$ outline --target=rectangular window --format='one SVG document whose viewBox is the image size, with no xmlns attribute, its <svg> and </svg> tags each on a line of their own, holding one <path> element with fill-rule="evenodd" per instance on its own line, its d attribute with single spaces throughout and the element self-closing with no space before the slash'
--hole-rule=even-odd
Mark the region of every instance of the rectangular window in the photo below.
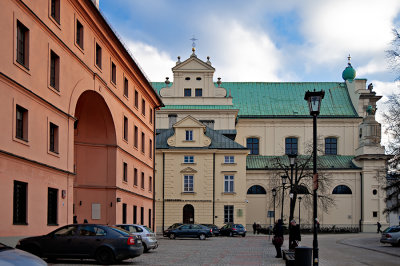
<svg viewBox="0 0 400 266">
<path fill-rule="evenodd" d="M 16 138 L 27 141 L 28 139 L 28 111 L 24 108 L 18 105 L 16 105 Z"/>
<path fill-rule="evenodd" d="M 184 96 L 187 97 L 191 97 L 191 89 L 189 88 L 185 88 L 184 91 Z"/>
<path fill-rule="evenodd" d="M 170 114 L 169 116 L 168 114 L 169 122 L 169 128 L 173 128 L 172 127 L 177 121 L 177 115 L 175 114 Z"/>
<path fill-rule="evenodd" d="M 153 150 L 153 146 L 152 141 L 153 140 L 149 139 L 149 157 L 152 158 Z"/>
<path fill-rule="evenodd" d="M 285 141 L 285 154 L 289 155 L 290 154 L 297 154 L 298 150 L 298 142 L 297 138 L 286 138 Z"/>
<path fill-rule="evenodd" d="M 234 162 L 234 156 L 225 156 L 224 159 L 225 157 L 224 162 L 226 164 L 233 164 Z"/>
<path fill-rule="evenodd" d="M 136 126 L 134 126 L 134 147 L 138 148 L 138 127 Z"/>
<path fill-rule="evenodd" d="M 194 156 L 191 156 L 188 155 L 184 156 L 184 163 L 194 163 Z"/>
<path fill-rule="evenodd" d="M 116 84 L 116 66 L 112 61 L 111 66 L 111 82 L 114 84 Z"/>
<path fill-rule="evenodd" d="M 151 222 L 152 212 L 150 208 L 148 211 L 148 227 L 151 228 Z"/>
<path fill-rule="evenodd" d="M 59 131 L 59 127 L 56 125 L 52 123 L 51 122 L 49 128 L 50 142 L 49 149 L 51 152 L 58 153 L 58 147 Z"/>
<path fill-rule="evenodd" d="M 135 90 L 135 107 L 138 108 L 139 97 L 138 92 L 139 91 Z"/>
<path fill-rule="evenodd" d="M 129 94 L 129 92 L 128 79 L 126 78 L 124 78 L 124 94 L 127 98 Z"/>
<path fill-rule="evenodd" d="M 233 218 L 234 210 L 234 206 L 232 205 L 225 205 L 224 208 L 224 223 L 233 223 L 234 221 L 234 216 Z"/>
<path fill-rule="evenodd" d="M 137 206 L 134 205 L 133 208 L 133 224 L 137 224 Z"/>
<path fill-rule="evenodd" d="M 128 118 L 124 116 L 124 123 L 123 136 L 126 141 L 128 140 Z"/>
<path fill-rule="evenodd" d="M 196 88 L 195 91 L 195 96 L 197 97 L 201 97 L 202 95 L 202 89 L 200 88 Z"/>
<path fill-rule="evenodd" d="M 194 180 L 193 175 L 184 175 L 184 192 L 193 192 L 194 190 L 193 182 Z"/>
<path fill-rule="evenodd" d="M 193 131 L 191 130 L 186 130 L 186 141 L 193 141 Z"/>
<path fill-rule="evenodd" d="M 124 162 L 123 165 L 123 181 L 127 182 L 127 175 L 128 167 L 127 163 Z"/>
<path fill-rule="evenodd" d="M 58 207 L 58 189 L 50 188 L 48 188 L 48 207 L 47 224 L 50 225 L 57 225 Z"/>
<path fill-rule="evenodd" d="M 142 143 L 141 147 L 142 149 L 142 153 L 145 153 L 145 135 L 142 131 Z"/>
<path fill-rule="evenodd" d="M 224 180 L 224 192 L 230 193 L 234 192 L 234 176 L 232 175 L 225 175 Z"/>
<path fill-rule="evenodd" d="M 377 217 L 378 216 L 378 212 L 377 211 L 373 211 L 373 217 Z"/>
<path fill-rule="evenodd" d="M 246 143 L 248 149 L 250 149 L 250 155 L 258 155 L 259 153 L 259 139 L 257 138 L 247 138 Z"/>
<path fill-rule="evenodd" d="M 122 205 L 122 223 L 125 224 L 126 224 L 127 220 L 126 217 L 127 219 L 127 205 L 128 204 L 124 203 Z"/>
<path fill-rule="evenodd" d="M 101 70 L 102 66 L 102 49 L 99 44 L 96 43 L 96 64 Z"/>
<path fill-rule="evenodd" d="M 149 176 L 149 190 L 151 193 L 152 189 L 152 178 L 153 177 Z"/>
<path fill-rule="evenodd" d="M 150 106 L 149 113 L 149 119 L 151 125 L 153 122 L 153 110 Z"/>
<path fill-rule="evenodd" d="M 29 67 L 29 59 L 28 61 L 29 55 L 29 29 L 22 24 L 21 22 L 17 21 L 17 29 L 16 56 L 16 61 L 20 64 L 27 68 Z"/>
<path fill-rule="evenodd" d="M 27 183 L 24 182 L 14 181 L 13 202 L 13 224 L 27 224 Z"/>
<path fill-rule="evenodd" d="M 133 181 L 134 186 L 137 186 L 138 184 L 138 172 L 137 168 L 134 168 L 134 183 Z"/>
<path fill-rule="evenodd" d="M 337 139 L 335 138 L 326 138 L 325 141 L 325 154 L 328 155 L 337 155 Z"/>
<path fill-rule="evenodd" d="M 144 225 L 144 207 L 141 207 L 141 225 Z"/>
<path fill-rule="evenodd" d="M 142 99 L 142 113 L 145 117 L 146 111 L 145 112 L 146 109 L 146 103 L 144 99 Z"/>
<path fill-rule="evenodd" d="M 144 189 L 145 187 L 145 175 L 143 171 L 141 174 L 141 188 Z"/>
<path fill-rule="evenodd" d="M 50 13 L 52 18 L 58 23 L 60 23 L 60 0 L 51 0 L 51 11 Z"/>
<path fill-rule="evenodd" d="M 83 26 L 78 19 L 77 21 L 76 19 L 76 43 L 82 50 L 84 46 L 83 40 L 84 36 L 84 30 Z"/>
<path fill-rule="evenodd" d="M 50 53 L 50 86 L 58 91 L 59 91 L 59 79 L 60 69 L 59 71 L 60 65 L 60 60 L 58 55 L 52 51 Z"/>
</svg>

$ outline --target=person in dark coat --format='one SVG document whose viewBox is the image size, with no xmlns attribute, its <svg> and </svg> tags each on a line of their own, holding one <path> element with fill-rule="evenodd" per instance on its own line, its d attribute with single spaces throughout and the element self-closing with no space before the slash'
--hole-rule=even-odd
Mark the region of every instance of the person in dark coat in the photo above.
<svg viewBox="0 0 400 266">
<path fill-rule="evenodd" d="M 283 223 L 281 219 L 279 219 L 275 225 L 273 229 L 274 238 L 273 239 L 273 243 L 275 247 L 276 251 L 276 258 L 282 258 L 281 247 L 283 243 L 284 239 L 283 234 L 284 236 L 284 232 Z"/>
<path fill-rule="evenodd" d="M 256 229 L 257 225 L 256 222 L 254 222 L 252 228 L 253 226 L 253 234 L 256 234 Z"/>
<path fill-rule="evenodd" d="M 377 223 L 377 233 L 382 233 L 381 229 L 381 225 L 378 221 Z"/>
<path fill-rule="evenodd" d="M 296 221 L 294 220 L 292 220 L 291 223 L 291 228 L 289 234 L 290 234 L 289 238 L 291 241 L 289 244 L 289 248 L 290 250 L 294 250 L 299 244 L 299 240 L 300 242 L 301 240 L 300 228 L 299 225 L 296 225 Z"/>
</svg>

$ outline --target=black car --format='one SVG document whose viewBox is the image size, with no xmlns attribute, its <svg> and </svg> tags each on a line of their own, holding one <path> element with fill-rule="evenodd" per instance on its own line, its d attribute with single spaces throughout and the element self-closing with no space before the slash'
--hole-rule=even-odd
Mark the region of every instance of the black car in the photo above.
<svg viewBox="0 0 400 266">
<path fill-rule="evenodd" d="M 246 230 L 243 225 L 239 224 L 227 224 L 220 228 L 220 235 L 232 236 L 236 235 L 240 235 L 243 237 L 247 236 L 246 235 Z"/>
<path fill-rule="evenodd" d="M 166 229 L 163 233 L 163 236 L 167 236 L 168 235 L 168 231 L 176 228 L 184 224 L 182 223 L 175 223 L 173 224 Z"/>
<path fill-rule="evenodd" d="M 217 226 L 213 224 L 202 224 L 202 225 L 207 227 L 211 229 L 212 229 L 212 234 L 216 236 L 219 236 L 220 232 L 218 226 Z"/>
<path fill-rule="evenodd" d="M 104 225 L 92 224 L 75 224 L 64 226 L 46 235 L 26 238 L 19 241 L 16 248 L 27 251 L 40 257 L 45 257 L 49 259 L 66 258 L 92 258 L 96 260 L 101 264 L 111 264 L 115 262 L 139 256 L 143 253 L 142 241 L 140 236 L 136 236 L 118 227 L 113 227 Z"/>
<path fill-rule="evenodd" d="M 209 228 L 205 226 L 197 224 L 184 224 L 176 228 L 166 231 L 166 236 L 170 238 L 170 239 L 174 239 L 177 237 L 184 237 L 199 238 L 200 240 L 204 240 L 208 237 L 212 237 L 212 229 Z"/>
</svg>

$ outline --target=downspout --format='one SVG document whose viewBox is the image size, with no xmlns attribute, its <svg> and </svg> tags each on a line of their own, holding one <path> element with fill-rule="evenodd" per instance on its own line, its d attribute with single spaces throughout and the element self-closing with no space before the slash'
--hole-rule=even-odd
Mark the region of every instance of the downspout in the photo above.
<svg viewBox="0 0 400 266">
<path fill-rule="evenodd" d="M 360 178 L 361 194 L 361 201 L 360 199 L 361 207 L 361 212 L 360 216 L 359 231 L 361 232 L 363 231 L 362 228 L 363 230 L 362 226 L 364 218 L 363 215 L 363 205 L 364 207 L 363 197 L 364 193 L 363 188 L 363 174 L 364 173 L 360 172 Z"/>
<path fill-rule="evenodd" d="M 163 153 L 163 157 L 162 172 L 163 183 L 162 188 L 162 230 L 164 234 L 165 218 L 165 153 Z"/>
<path fill-rule="evenodd" d="M 213 202 L 212 200 L 213 204 L 213 217 L 212 221 L 214 221 L 211 223 L 215 224 L 215 151 L 213 154 Z"/>
</svg>

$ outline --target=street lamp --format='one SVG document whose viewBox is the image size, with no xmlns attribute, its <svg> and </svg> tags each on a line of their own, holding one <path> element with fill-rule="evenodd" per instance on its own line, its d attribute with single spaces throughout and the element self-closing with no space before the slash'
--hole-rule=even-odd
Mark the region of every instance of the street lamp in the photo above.
<svg viewBox="0 0 400 266">
<path fill-rule="evenodd" d="M 301 207 L 300 203 L 301 204 L 302 197 L 298 197 L 299 203 L 299 229 L 300 227 L 300 223 L 301 215 L 300 217 L 301 212 L 300 214 Z"/>
<path fill-rule="evenodd" d="M 321 102 L 324 97 L 325 91 L 314 91 L 313 92 L 307 91 L 304 98 L 308 103 L 310 114 L 313 118 L 313 265 L 316 266 L 319 264 L 318 246 L 317 233 L 317 200 L 318 178 L 316 161 L 317 155 L 317 117 L 320 111 Z"/>
<path fill-rule="evenodd" d="M 285 176 L 281 176 L 282 180 L 282 188 L 283 186 L 282 193 L 282 199 L 281 214 L 281 219 L 283 223 L 283 215 L 284 199 L 284 195 L 285 185 L 287 182 L 287 176 L 283 175 Z"/>
<path fill-rule="evenodd" d="M 274 217 L 273 215 L 274 221 L 274 226 L 275 224 L 275 202 L 276 194 L 276 190 L 274 187 L 272 190 L 273 200 L 274 204 L 273 202 L 274 212 Z"/>
<path fill-rule="evenodd" d="M 289 232 L 293 231 L 292 230 L 292 228 L 291 221 L 293 220 L 294 206 L 295 200 L 294 202 L 293 195 L 293 168 L 296 162 L 297 154 L 295 153 L 288 154 L 291 169 L 290 184 L 290 205 L 289 224 Z M 291 247 L 292 242 L 292 238 L 293 234 L 289 233 L 289 249 L 292 249 L 292 245 Z"/>
</svg>

